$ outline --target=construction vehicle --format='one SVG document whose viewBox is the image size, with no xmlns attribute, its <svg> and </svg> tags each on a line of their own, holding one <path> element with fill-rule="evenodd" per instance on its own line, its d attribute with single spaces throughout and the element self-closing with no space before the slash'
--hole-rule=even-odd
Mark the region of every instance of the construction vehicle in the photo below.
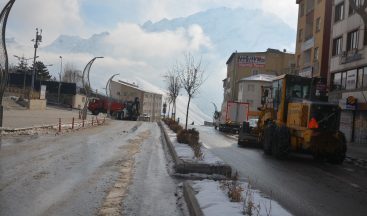
<svg viewBox="0 0 367 216">
<path fill-rule="evenodd" d="M 346 152 L 346 140 L 344 134 L 339 131 L 339 126 L 341 110 L 337 104 L 328 103 L 325 80 L 320 78 L 309 78 L 292 75 L 282 75 L 274 79 L 271 87 L 263 87 L 261 101 L 263 106 L 259 108 L 260 114 L 256 128 L 251 128 L 247 122 L 244 122 L 239 133 L 238 144 L 244 146 L 254 144 L 261 144 L 265 154 L 274 156 L 279 159 L 286 158 L 289 152 L 307 152 L 312 154 L 315 159 L 321 160 L 326 159 L 331 162 L 336 163 L 342 163 L 345 158 Z"/>
<path fill-rule="evenodd" d="M 137 96 L 134 101 L 126 101 L 122 103 L 113 100 L 109 101 L 108 99 L 98 98 L 92 98 L 88 105 L 88 109 L 92 112 L 93 115 L 97 115 L 100 113 L 107 113 L 108 110 L 110 110 L 110 115 L 117 119 L 122 120 L 131 120 L 136 121 L 139 117 L 139 110 L 140 106 L 139 99 Z"/>
<path fill-rule="evenodd" d="M 214 116 L 214 125 L 215 129 L 219 128 L 219 131 L 226 132 L 238 133 L 240 128 L 241 123 L 246 120 L 248 120 L 249 105 L 248 103 L 229 101 L 227 102 L 223 102 L 221 112 L 215 111 Z"/>
</svg>

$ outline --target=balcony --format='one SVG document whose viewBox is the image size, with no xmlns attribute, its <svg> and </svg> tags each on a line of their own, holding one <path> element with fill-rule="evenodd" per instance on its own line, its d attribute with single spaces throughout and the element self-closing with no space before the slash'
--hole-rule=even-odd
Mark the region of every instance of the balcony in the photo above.
<svg viewBox="0 0 367 216">
<path fill-rule="evenodd" d="M 302 44 L 301 48 L 302 52 L 303 52 L 310 49 L 310 48 L 314 47 L 314 38 L 313 36 L 307 40 L 303 43 Z"/>
<path fill-rule="evenodd" d="M 357 61 L 361 59 L 362 59 L 362 54 L 358 52 L 360 51 L 358 49 L 354 49 L 350 51 L 343 51 L 341 55 L 340 56 L 340 64 L 346 64 L 352 62 Z"/>
</svg>

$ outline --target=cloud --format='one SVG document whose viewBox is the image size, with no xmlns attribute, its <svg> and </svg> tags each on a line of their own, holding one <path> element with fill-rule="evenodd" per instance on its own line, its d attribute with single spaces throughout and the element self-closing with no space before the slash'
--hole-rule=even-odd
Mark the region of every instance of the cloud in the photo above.
<svg viewBox="0 0 367 216">
<path fill-rule="evenodd" d="M 152 60 L 153 57 L 155 60 L 164 59 L 184 52 L 193 51 L 197 51 L 201 48 L 209 48 L 212 46 L 209 38 L 204 33 L 201 27 L 197 25 L 193 25 L 186 29 L 184 28 L 180 28 L 174 31 L 152 32 L 146 32 L 138 25 L 130 23 L 120 23 L 116 29 L 111 32 L 109 36 L 104 40 L 107 47 L 110 47 L 110 54 L 115 57 L 126 56 L 148 60 Z"/>
<path fill-rule="evenodd" d="M 23 43 L 30 43 L 30 40 L 35 37 L 35 29 L 38 28 L 43 29 L 43 38 L 46 43 L 53 41 L 56 37 L 62 33 L 69 34 L 77 34 L 79 35 L 85 33 L 83 24 L 85 23 L 80 16 L 80 4 L 81 0 L 61 0 L 63 1 L 55 0 L 31 0 L 33 1 L 25 0 L 17 0 L 14 4 L 9 16 L 7 28 L 8 26 L 10 37 L 16 36 L 17 40 Z M 1 2 L 0 6 L 3 7 L 5 4 Z"/>
</svg>

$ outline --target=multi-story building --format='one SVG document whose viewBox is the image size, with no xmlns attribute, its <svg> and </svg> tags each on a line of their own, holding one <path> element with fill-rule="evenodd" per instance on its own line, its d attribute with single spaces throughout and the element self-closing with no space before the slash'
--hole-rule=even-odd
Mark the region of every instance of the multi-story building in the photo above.
<svg viewBox="0 0 367 216">
<path fill-rule="evenodd" d="M 258 107 L 262 107 L 261 106 L 262 87 L 271 86 L 272 86 L 272 81 L 276 76 L 272 75 L 260 74 L 252 76 L 244 78 L 243 78 L 238 82 L 239 84 L 238 101 L 240 102 L 244 102 L 249 103 L 249 117 L 252 117 L 256 118 L 259 116 L 260 112 L 258 111 Z"/>
<path fill-rule="evenodd" d="M 360 16 L 351 7 L 348 0 L 334 0 L 332 7 L 332 36 L 330 42 L 330 66 L 329 81 L 330 85 L 329 102 L 338 103 L 342 109 L 342 113 L 340 123 L 340 128 L 345 134 L 348 142 L 351 142 L 367 144 L 367 54 L 367 36 L 365 26 Z"/>
<path fill-rule="evenodd" d="M 119 80 L 117 81 L 112 80 L 110 86 L 111 84 L 111 97 L 116 100 L 123 102 L 126 101 L 134 101 L 135 98 L 138 97 L 140 102 L 140 114 L 145 117 L 149 117 L 151 121 L 157 121 L 161 118 L 162 102 L 162 95 L 160 94 L 144 90 L 137 85 Z"/>
<path fill-rule="evenodd" d="M 240 79 L 259 74 L 281 75 L 282 74 L 295 74 L 295 61 L 294 54 L 288 53 L 284 50 L 283 52 L 275 49 L 267 49 L 267 52 L 244 52 L 238 53 L 236 52 L 232 54 L 226 63 L 227 65 L 227 77 L 223 80 L 224 96 L 224 101 L 236 101 L 238 98 L 238 91 L 239 87 L 238 82 Z"/>
<path fill-rule="evenodd" d="M 296 64 L 298 75 L 306 77 L 319 77 L 326 78 L 328 71 L 329 54 L 331 21 L 331 10 L 332 0 L 296 0 L 296 2 L 299 6 L 298 20 L 296 44 Z"/>
</svg>

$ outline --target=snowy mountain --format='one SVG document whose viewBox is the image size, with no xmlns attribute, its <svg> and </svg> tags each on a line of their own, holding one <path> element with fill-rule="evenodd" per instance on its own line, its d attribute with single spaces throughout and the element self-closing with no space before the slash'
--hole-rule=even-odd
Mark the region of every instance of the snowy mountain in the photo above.
<svg viewBox="0 0 367 216">
<path fill-rule="evenodd" d="M 187 17 L 172 19 L 173 20 L 164 19 L 155 23 L 148 21 L 140 26 L 144 31 L 151 32 L 157 32 L 174 31 L 180 28 L 188 28 L 193 25 L 199 25 L 210 39 L 215 48 L 217 54 L 223 57 L 227 57 L 236 50 L 241 51 L 264 51 L 269 48 L 294 50 L 294 41 L 296 36 L 296 32 L 279 18 L 272 14 L 266 13 L 260 10 L 248 10 L 241 8 L 233 9 L 222 7 L 223 8 L 212 9 L 202 12 L 197 13 Z M 60 35 L 53 43 L 42 49 L 46 51 L 57 52 L 61 52 L 101 54 L 108 54 L 110 47 L 103 46 L 103 41 L 109 34 L 107 31 L 93 35 L 89 38 L 85 39 L 75 36 Z"/>
<path fill-rule="evenodd" d="M 141 26 L 147 31 L 158 32 L 169 30 L 174 30 L 180 27 L 184 27 L 186 28 L 194 24 L 198 24 L 210 38 L 212 42 L 221 55 L 227 57 L 235 50 L 242 51 L 264 51 L 268 48 L 276 48 L 281 50 L 286 49 L 293 51 L 295 46 L 291 42 L 295 40 L 296 32 L 279 18 L 272 14 L 266 13 L 260 10 L 247 10 L 242 8 L 232 9 L 223 7 L 221 8 L 213 9 L 197 13 L 187 17 L 174 19 L 170 20 L 164 19 L 156 23 L 148 21 Z"/>
</svg>

